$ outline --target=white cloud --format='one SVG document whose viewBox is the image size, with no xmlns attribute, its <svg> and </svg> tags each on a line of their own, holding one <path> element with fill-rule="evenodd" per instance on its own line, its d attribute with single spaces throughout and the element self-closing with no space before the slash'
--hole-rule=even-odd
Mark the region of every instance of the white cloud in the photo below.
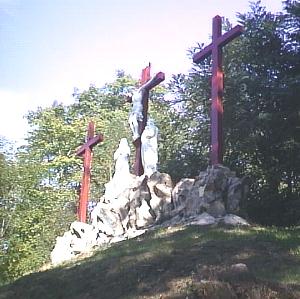
<svg viewBox="0 0 300 299">
<path fill-rule="evenodd" d="M 54 90 L 50 89 L 48 90 L 37 90 L 33 92 L 18 92 L 10 90 L 0 90 L 1 109 L 0 110 L 0 135 L 4 136 L 11 141 L 15 141 L 20 144 L 26 136 L 29 128 L 25 117 L 28 112 L 36 110 L 38 106 L 43 107 L 50 106 L 56 99 L 58 102 L 71 103 L 71 98 L 70 96 L 73 90 L 70 90 L 68 94 L 66 94 L 65 90 Z"/>
<path fill-rule="evenodd" d="M 21 141 L 25 134 L 27 129 L 27 123 L 23 116 L 26 112 L 27 104 L 30 100 L 27 94 L 18 93 L 11 91 L 0 90 L 1 107 L 0 112 L 0 135 L 4 136 L 9 139 L 19 142 Z"/>
</svg>

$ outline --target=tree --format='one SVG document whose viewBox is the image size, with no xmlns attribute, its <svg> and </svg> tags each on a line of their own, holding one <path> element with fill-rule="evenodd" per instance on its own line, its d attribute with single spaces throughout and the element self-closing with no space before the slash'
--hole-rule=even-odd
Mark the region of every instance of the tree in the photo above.
<svg viewBox="0 0 300 299">
<path fill-rule="evenodd" d="M 251 199 L 247 204 L 249 214 L 254 220 L 267 224 L 279 224 L 284 225 L 294 223 L 300 217 L 296 213 L 292 214 L 286 203 L 299 198 L 299 148 L 300 144 L 299 135 L 299 103 L 297 95 L 299 91 L 299 24 L 299 6 L 296 2 L 287 1 L 287 14 L 270 14 L 258 3 L 251 4 L 250 12 L 239 15 L 240 22 L 245 28 L 245 32 L 241 37 L 225 47 L 224 60 L 225 83 L 224 98 L 224 140 L 225 144 L 224 163 L 242 175 L 247 175 L 252 178 Z M 200 146 L 201 137 L 207 145 L 208 128 L 209 95 L 210 57 L 198 65 L 195 65 L 192 73 L 187 76 L 180 75 L 174 78 L 170 88 L 176 91 L 177 95 L 176 105 L 181 104 L 178 115 L 183 115 L 188 125 L 179 133 L 190 137 L 189 132 L 193 127 L 193 133 L 199 137 L 192 141 L 189 153 L 200 152 L 207 156 L 207 150 Z M 193 167 L 195 159 L 189 159 L 186 163 L 191 166 L 190 174 L 195 175 Z M 199 45 L 191 50 L 191 54 L 200 50 L 204 45 Z M 229 22 L 224 22 L 224 29 L 230 27 Z M 184 142 L 189 143 L 191 137 Z M 204 159 L 200 156 L 199 161 Z"/>
<path fill-rule="evenodd" d="M 104 186 L 110 179 L 114 170 L 113 154 L 119 144 L 120 139 L 124 137 L 131 141 L 131 134 L 128 123 L 128 117 L 130 105 L 126 104 L 124 95 L 137 85 L 136 81 L 119 71 L 116 80 L 99 88 L 92 85 L 86 90 L 81 93 L 74 91 L 74 104 L 66 106 L 56 103 L 50 107 L 29 112 L 27 118 L 31 129 L 28 133 L 27 145 L 20 148 L 17 154 L 17 189 L 18 203 L 14 210 L 14 216 L 7 233 L 8 248 L 3 257 L 3 267 L 6 280 L 14 279 L 24 274 L 37 269 L 45 262 L 49 260 L 50 254 L 55 242 L 55 238 L 67 230 L 70 224 L 76 218 L 76 207 L 78 199 L 77 190 L 82 174 L 82 160 L 75 155 L 77 148 L 85 142 L 87 124 L 92 119 L 96 126 L 96 131 L 104 135 L 104 141 L 93 149 L 93 157 L 90 200 L 98 201 L 104 193 Z M 150 112 L 158 119 L 161 124 L 167 123 L 168 113 L 165 107 L 160 113 L 153 105 Z M 161 100 L 164 89 L 151 92 L 161 110 L 166 106 Z"/>
<path fill-rule="evenodd" d="M 15 161 L 13 155 L 13 145 L 1 135 L 0 140 L 0 272 L 4 273 L 5 269 L 5 257 L 8 246 L 9 232 L 14 214 L 15 208 L 17 204 L 17 192 L 16 188 L 17 176 L 17 169 Z M 1 275 L 0 278 L 0 283 L 6 278 Z"/>
<path fill-rule="evenodd" d="M 299 182 L 300 169 L 298 153 L 300 148 L 299 128 L 296 127 L 299 122 L 298 112 L 300 107 L 298 99 L 300 67 L 299 60 L 299 39 L 298 44 L 293 35 L 288 33 L 292 28 L 287 31 L 288 24 L 296 24 L 290 20 L 294 19 L 290 13 L 274 15 L 267 12 L 258 3 L 252 5 L 252 12 L 240 15 L 241 23 L 246 27 L 246 32 L 240 41 L 243 51 L 235 68 L 246 80 L 246 89 L 238 98 L 241 105 L 237 110 L 232 110 L 230 119 L 227 118 L 227 134 L 229 142 L 231 141 L 235 148 L 228 157 L 232 165 L 241 164 L 241 160 L 245 161 L 242 167 L 246 174 L 253 176 L 253 184 L 252 203 L 249 203 L 249 213 L 259 221 L 268 224 L 277 224 L 286 225 L 295 223 L 300 216 L 293 212 L 291 201 L 299 198 Z M 268 210 L 268 214 L 259 212 Z M 235 97 L 230 96 L 229 101 Z"/>
</svg>

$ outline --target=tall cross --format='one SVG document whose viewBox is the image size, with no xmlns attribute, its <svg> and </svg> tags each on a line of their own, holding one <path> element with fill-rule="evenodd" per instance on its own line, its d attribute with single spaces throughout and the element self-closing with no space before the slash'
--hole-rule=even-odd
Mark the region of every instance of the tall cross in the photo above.
<svg viewBox="0 0 300 299">
<path fill-rule="evenodd" d="M 197 53 L 193 56 L 193 62 L 198 63 L 212 54 L 212 64 L 211 97 L 212 101 L 211 110 L 211 164 L 214 165 L 223 163 L 223 132 L 222 128 L 223 110 L 222 98 L 224 89 L 222 65 L 222 47 L 224 46 L 235 38 L 242 34 L 243 30 L 243 26 L 237 25 L 229 31 L 222 35 L 222 21 L 221 17 L 217 15 L 213 19 L 212 39 L 212 43 L 207 46 L 201 51 Z"/>
<path fill-rule="evenodd" d="M 150 68 L 151 66 L 149 62 L 149 66 L 148 66 L 142 70 L 142 74 L 140 82 L 141 83 L 141 87 L 143 87 L 143 94 L 142 98 L 143 112 L 142 110 L 143 119 L 139 124 L 139 135 L 140 137 L 134 141 L 134 145 L 136 149 L 136 154 L 135 158 L 134 171 L 137 176 L 141 176 L 144 172 L 141 155 L 141 136 L 145 128 L 147 121 L 148 108 L 149 94 L 150 90 L 152 89 L 163 81 L 165 80 L 165 74 L 162 72 L 157 73 L 150 81 Z"/>
<path fill-rule="evenodd" d="M 80 222 L 86 222 L 87 210 L 88 198 L 90 186 L 91 167 L 92 155 L 92 148 L 97 144 L 103 141 L 103 135 L 101 134 L 94 136 L 95 131 L 95 127 L 94 122 L 90 121 L 88 126 L 88 130 L 86 143 L 81 146 L 76 152 L 76 156 L 83 156 L 84 162 L 84 168 L 81 186 L 80 193 L 79 204 L 78 217 Z"/>
</svg>

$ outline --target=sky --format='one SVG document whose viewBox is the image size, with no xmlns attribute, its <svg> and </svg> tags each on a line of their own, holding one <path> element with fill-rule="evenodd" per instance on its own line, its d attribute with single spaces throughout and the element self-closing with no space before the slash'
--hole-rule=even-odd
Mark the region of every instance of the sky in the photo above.
<svg viewBox="0 0 300 299">
<path fill-rule="evenodd" d="M 68 105 L 74 101 L 72 94 L 75 87 L 81 91 L 87 89 L 92 83 L 99 87 L 113 81 L 117 70 L 123 70 L 138 80 L 143 68 L 151 62 L 153 74 L 162 70 L 166 75 L 166 81 L 171 79 L 172 74 L 188 72 L 192 65 L 186 51 L 199 43 L 210 43 L 212 19 L 216 14 L 226 18 L 234 25 L 238 24 L 236 14 L 249 11 L 249 0 L 151 0 L 147 1 L 141 0 L 0 0 L 0 135 L 20 145 L 26 136 L 28 128 L 25 116 L 28 111 L 49 106 L 55 101 Z M 282 0 L 262 0 L 261 3 L 271 12 L 282 11 Z"/>
</svg>

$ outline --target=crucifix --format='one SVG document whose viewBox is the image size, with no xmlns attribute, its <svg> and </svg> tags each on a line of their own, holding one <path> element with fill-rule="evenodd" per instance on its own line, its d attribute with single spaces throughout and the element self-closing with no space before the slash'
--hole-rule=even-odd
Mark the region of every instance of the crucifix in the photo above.
<svg viewBox="0 0 300 299">
<path fill-rule="evenodd" d="M 103 135 L 101 134 L 94 136 L 95 132 L 95 127 L 94 122 L 90 121 L 88 125 L 88 131 L 86 141 L 76 152 L 76 156 L 83 156 L 83 161 L 84 167 L 82 181 L 80 191 L 79 203 L 78 216 L 79 221 L 86 223 L 87 208 L 89 191 L 90 187 L 91 166 L 92 156 L 92 148 L 97 144 L 103 141 Z"/>
<path fill-rule="evenodd" d="M 222 35 L 222 21 L 221 17 L 217 15 L 213 19 L 212 39 L 212 43 L 207 46 L 201 51 L 197 53 L 193 56 L 193 62 L 198 63 L 206 58 L 210 55 L 212 56 L 212 64 L 211 97 L 212 101 L 211 108 L 211 164 L 214 165 L 223 163 L 223 133 L 222 129 L 223 109 L 222 99 L 224 86 L 223 80 L 222 61 L 222 47 L 243 33 L 243 26 L 238 25 Z"/>
<path fill-rule="evenodd" d="M 150 77 L 150 63 L 147 67 L 142 70 L 142 74 L 140 82 L 141 86 L 132 96 L 132 98 L 128 101 L 132 103 L 132 111 L 129 117 L 129 123 L 131 128 L 133 132 L 134 145 L 136 150 L 135 159 L 134 169 L 135 175 L 140 176 L 144 173 L 142 162 L 141 153 L 141 136 L 144 130 L 147 123 L 148 106 L 149 96 L 149 91 L 162 82 L 165 78 L 165 74 L 162 72 L 157 73 L 151 80 Z"/>
</svg>

